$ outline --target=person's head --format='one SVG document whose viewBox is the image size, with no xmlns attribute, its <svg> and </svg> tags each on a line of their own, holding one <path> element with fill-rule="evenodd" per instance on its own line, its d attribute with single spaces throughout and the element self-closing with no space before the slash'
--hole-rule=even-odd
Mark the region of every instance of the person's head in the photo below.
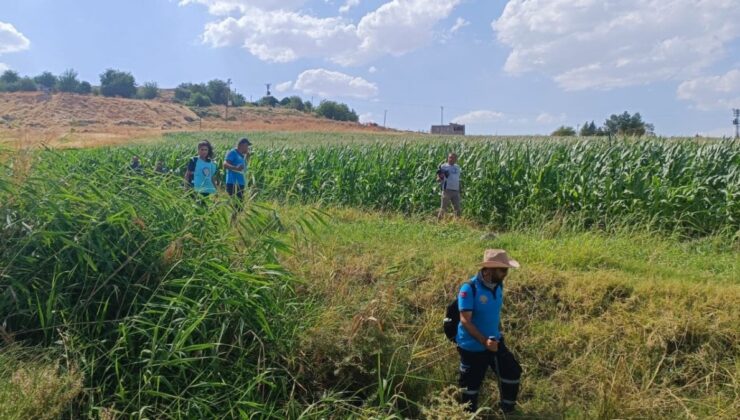
<svg viewBox="0 0 740 420">
<path fill-rule="evenodd" d="M 158 170 L 163 168 L 163 161 L 159 160 L 156 163 L 155 168 L 158 169 Z"/>
<path fill-rule="evenodd" d="M 480 273 L 484 281 L 491 283 L 499 283 L 503 281 L 507 275 L 509 268 L 519 268 L 520 264 L 515 260 L 508 257 L 505 250 L 497 249 L 488 249 L 484 251 L 484 257 L 482 262 L 480 265 L 481 268 Z"/>
<path fill-rule="evenodd" d="M 132 158 L 132 163 L 139 163 L 140 161 L 138 156 L 136 155 L 135 154 Z"/>
<path fill-rule="evenodd" d="M 456 164 L 458 158 L 456 153 L 452 153 L 452 152 L 448 154 L 447 161 L 448 164 L 452 165 Z"/>
<path fill-rule="evenodd" d="M 208 160 L 213 158 L 213 148 L 211 144 L 208 140 L 204 140 L 198 143 L 198 156 L 204 160 Z"/>
<path fill-rule="evenodd" d="M 240 139 L 237 143 L 237 149 L 240 154 L 245 155 L 249 152 L 249 147 L 251 146 L 251 142 L 245 137 Z"/>
</svg>

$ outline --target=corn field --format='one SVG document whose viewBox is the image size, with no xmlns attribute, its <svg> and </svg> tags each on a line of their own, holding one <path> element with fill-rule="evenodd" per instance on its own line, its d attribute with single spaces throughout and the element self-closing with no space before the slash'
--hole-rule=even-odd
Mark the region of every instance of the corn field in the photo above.
<svg viewBox="0 0 740 420">
<path fill-rule="evenodd" d="M 286 146 L 285 141 L 261 148 L 258 135 L 249 173 L 253 186 L 262 198 L 281 199 L 285 198 L 415 214 L 432 214 L 439 206 L 439 189 L 435 179 L 435 170 L 449 151 L 457 151 L 463 174 L 463 215 L 475 221 L 500 229 L 539 224 L 557 218 L 564 218 L 582 228 L 608 228 L 614 226 L 643 226 L 654 230 L 690 236 L 724 233 L 734 237 L 740 229 L 740 142 L 697 142 L 690 140 L 553 140 L 549 141 L 518 139 L 495 141 L 421 142 L 413 140 L 359 144 L 353 138 L 352 143 L 303 147 Z M 161 159 L 180 176 L 187 158 L 193 155 L 194 144 L 180 140 L 164 146 L 78 152 L 86 167 L 93 168 L 104 160 L 112 159 L 123 169 L 133 153 L 150 162 Z M 226 139 L 219 138 L 216 156 L 221 157 L 230 146 Z"/>
</svg>

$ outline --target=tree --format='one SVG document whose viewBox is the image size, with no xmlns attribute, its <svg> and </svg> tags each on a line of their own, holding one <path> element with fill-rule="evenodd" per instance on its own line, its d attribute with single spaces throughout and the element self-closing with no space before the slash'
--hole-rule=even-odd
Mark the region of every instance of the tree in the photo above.
<svg viewBox="0 0 740 420">
<path fill-rule="evenodd" d="M 77 91 L 77 93 L 82 94 L 90 94 L 92 91 L 92 87 L 90 83 L 86 81 L 82 81 L 79 85 Z"/>
<path fill-rule="evenodd" d="M 56 85 L 57 81 L 57 77 L 50 72 L 46 71 L 39 75 L 34 78 L 34 80 L 38 86 L 49 89 L 53 89 Z"/>
<path fill-rule="evenodd" d="M 326 118 L 341 121 L 348 121 L 357 122 L 359 119 L 358 115 L 345 104 L 327 100 L 322 100 L 316 111 L 317 114 Z"/>
<path fill-rule="evenodd" d="M 576 132 L 572 127 L 560 126 L 560 127 L 553 132 L 552 132 L 551 136 L 575 136 Z"/>
<path fill-rule="evenodd" d="M 141 99 L 152 99 L 156 98 L 159 94 L 159 90 L 156 82 L 148 82 L 138 89 L 137 97 Z"/>
<path fill-rule="evenodd" d="M 620 115 L 613 114 L 604 122 L 604 131 L 610 134 L 616 135 L 635 136 L 639 137 L 647 134 L 652 135 L 655 127 L 651 124 L 644 122 L 639 112 L 631 115 L 626 111 Z"/>
<path fill-rule="evenodd" d="M 207 85 L 207 92 L 210 99 L 213 104 L 226 105 L 228 101 L 229 97 L 229 88 L 226 82 L 218 79 L 214 79 L 209 81 Z"/>
<path fill-rule="evenodd" d="M 269 107 L 274 107 L 278 105 L 279 101 L 274 97 L 270 95 L 271 96 L 265 96 L 261 98 L 258 102 L 258 106 Z"/>
<path fill-rule="evenodd" d="M 17 83 L 20 79 L 20 77 L 18 73 L 12 70 L 5 70 L 1 76 L 0 74 L 0 82 L 1 82 L 7 85 L 13 84 Z"/>
<path fill-rule="evenodd" d="M 132 98 L 136 93 L 136 86 L 134 76 L 130 73 L 111 69 L 107 69 L 104 73 L 100 75 L 101 86 L 100 89 L 102 95 L 109 97 L 118 96 L 126 98 Z"/>
<path fill-rule="evenodd" d="M 182 83 L 175 88 L 174 97 L 176 101 L 181 102 L 186 102 L 190 99 L 191 93 L 190 86 L 192 85 L 188 83 Z"/>
<path fill-rule="evenodd" d="M 598 130 L 593 120 L 589 123 L 587 120 L 581 128 L 579 132 L 579 136 L 587 137 L 590 136 L 596 136 L 601 135 L 603 134 L 599 128 Z"/>
<path fill-rule="evenodd" d="M 232 92 L 232 104 L 234 107 L 238 107 L 243 106 L 246 104 L 246 98 L 241 94 L 236 92 Z"/>
<path fill-rule="evenodd" d="M 37 85 L 35 81 L 29 77 L 23 77 L 23 78 L 19 80 L 17 84 L 19 92 L 20 91 L 36 91 L 38 90 Z"/>
<path fill-rule="evenodd" d="M 300 97 L 296 96 L 285 97 L 281 102 L 281 105 L 287 108 L 294 109 L 301 111 L 304 111 L 306 107 L 304 103 Z"/>
<path fill-rule="evenodd" d="M 78 91 L 80 81 L 77 79 L 78 73 L 72 69 L 68 69 L 59 76 L 57 82 L 57 90 L 61 92 L 70 92 L 74 93 Z"/>
<path fill-rule="evenodd" d="M 189 106 L 202 107 L 210 106 L 211 104 L 210 98 L 206 95 L 201 93 L 195 93 L 191 94 L 188 104 Z"/>
</svg>

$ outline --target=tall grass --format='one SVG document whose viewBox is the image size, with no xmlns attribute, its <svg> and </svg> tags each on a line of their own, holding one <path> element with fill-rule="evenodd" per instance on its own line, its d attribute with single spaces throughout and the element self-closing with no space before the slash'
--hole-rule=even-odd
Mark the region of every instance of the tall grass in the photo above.
<svg viewBox="0 0 740 420">
<path fill-rule="evenodd" d="M 201 204 L 182 193 L 179 179 L 167 176 L 153 178 L 122 173 L 114 161 L 70 154 L 40 153 L 32 173 L 19 184 L 4 178 L 0 184 L 0 213 L 2 217 L 0 251 L 0 320 L 13 341 L 60 347 L 80 368 L 87 390 L 85 398 L 73 412 L 77 415 L 96 415 L 102 412 L 149 417 L 191 417 L 206 418 L 237 417 L 243 412 L 272 415 L 288 395 L 289 377 L 279 361 L 295 326 L 290 322 L 300 304 L 293 298 L 292 283 L 277 263 L 278 252 L 288 248 L 275 237 L 284 228 L 271 209 L 252 205 L 235 226 L 231 224 L 232 206 L 218 199 Z"/>
</svg>

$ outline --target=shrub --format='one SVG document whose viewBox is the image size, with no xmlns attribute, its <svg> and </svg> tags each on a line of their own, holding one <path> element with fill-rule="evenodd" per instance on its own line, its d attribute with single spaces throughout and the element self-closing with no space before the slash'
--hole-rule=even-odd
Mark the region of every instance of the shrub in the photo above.
<svg viewBox="0 0 740 420">
<path fill-rule="evenodd" d="M 46 71 L 35 77 L 34 76 L 34 80 L 38 86 L 49 89 L 54 89 L 57 83 L 57 77 L 50 72 Z"/>
<path fill-rule="evenodd" d="M 345 104 L 327 100 L 323 100 L 320 104 L 316 111 L 317 114 L 326 118 L 341 121 L 348 121 L 357 122 L 359 119 L 358 115 Z"/>
<path fill-rule="evenodd" d="M 138 89 L 137 97 L 141 99 L 153 99 L 159 96 L 159 91 L 158 86 L 156 82 L 148 82 Z"/>
<path fill-rule="evenodd" d="M 79 85 L 77 91 L 77 93 L 82 94 L 90 94 L 92 91 L 92 87 L 90 83 L 86 81 L 82 81 Z"/>
<path fill-rule="evenodd" d="M 72 69 L 68 69 L 60 75 L 57 81 L 57 90 L 61 92 L 77 92 L 80 84 L 79 80 L 77 79 L 78 73 Z"/>
<path fill-rule="evenodd" d="M 100 76 L 101 85 L 100 89 L 102 95 L 109 97 L 120 96 L 120 97 L 129 98 L 133 97 L 136 93 L 136 86 L 133 74 L 112 69 L 109 69 Z"/>
<path fill-rule="evenodd" d="M 200 93 L 195 93 L 190 96 L 188 103 L 189 106 L 202 107 L 210 106 L 211 102 L 208 96 L 204 94 Z"/>
<path fill-rule="evenodd" d="M 576 131 L 571 127 L 564 126 L 560 126 L 559 128 L 554 131 L 551 135 L 554 136 L 574 136 L 576 135 Z"/>
</svg>

